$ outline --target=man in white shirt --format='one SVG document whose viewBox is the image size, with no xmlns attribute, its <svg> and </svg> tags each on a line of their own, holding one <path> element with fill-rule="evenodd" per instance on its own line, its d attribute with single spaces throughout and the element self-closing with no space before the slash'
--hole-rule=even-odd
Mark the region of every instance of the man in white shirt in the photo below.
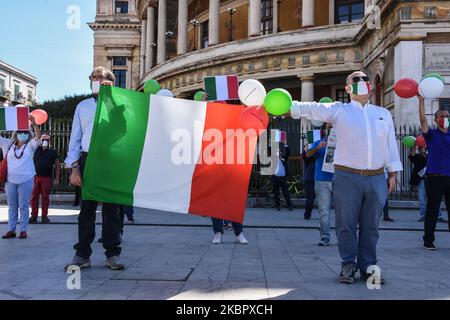
<svg viewBox="0 0 450 320">
<path fill-rule="evenodd" d="M 303 117 L 332 124 L 335 130 L 337 143 L 334 158 L 335 173 L 333 181 L 333 197 L 335 202 L 336 224 L 336 232 L 342 264 L 341 273 L 339 279 L 341 283 L 353 283 L 355 274 L 359 269 L 362 277 L 366 279 L 371 275 L 368 267 L 377 264 L 376 248 L 379 236 L 378 227 L 383 208 L 388 195 L 395 187 L 397 172 L 403 170 L 396 142 L 393 121 L 389 111 L 369 103 L 370 89 L 369 79 L 365 73 L 358 71 L 348 76 L 346 90 L 350 94 L 351 102 L 346 104 L 339 102 L 331 103 L 295 102 L 291 108 L 291 116 L 296 119 Z M 385 167 L 389 174 L 387 186 L 384 174 Z M 359 235 L 356 234 L 359 223 Z M 381 284 L 385 281 L 381 278 Z"/>
<path fill-rule="evenodd" d="M 99 93 L 100 85 L 112 86 L 115 79 L 114 74 L 109 70 L 103 67 L 96 67 L 90 77 L 93 97 L 80 102 L 76 109 L 73 121 L 68 153 L 65 162 L 66 166 L 71 169 L 70 181 L 72 185 L 82 187 L 82 175 L 87 158 L 95 118 L 98 92 Z M 95 229 L 96 211 L 98 203 L 94 201 L 82 199 L 80 212 L 78 220 L 78 242 L 74 247 L 76 253 L 73 259 L 66 267 L 66 269 L 70 266 L 76 266 L 80 268 L 86 268 L 91 266 L 90 257 L 92 253 L 91 244 L 95 237 Z M 103 203 L 102 208 L 102 233 L 103 245 L 107 259 L 106 266 L 114 270 L 119 270 L 124 269 L 124 265 L 119 261 L 119 256 L 121 252 L 120 242 L 121 244 L 120 234 L 122 227 L 122 220 L 120 215 L 119 206 L 115 204 Z"/>
</svg>

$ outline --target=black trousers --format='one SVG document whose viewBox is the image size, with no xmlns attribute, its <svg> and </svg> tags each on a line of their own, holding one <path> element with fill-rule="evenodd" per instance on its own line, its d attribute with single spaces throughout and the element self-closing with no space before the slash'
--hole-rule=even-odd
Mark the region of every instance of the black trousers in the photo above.
<svg viewBox="0 0 450 320">
<path fill-rule="evenodd" d="M 315 185 L 314 180 L 308 180 L 304 181 L 304 186 L 306 197 L 305 211 L 304 215 L 308 217 L 310 217 L 314 206 L 314 202 L 316 197 L 315 190 Z"/>
<path fill-rule="evenodd" d="M 107 203 L 103 203 L 102 208 L 102 215 L 103 219 L 102 226 L 102 234 L 103 246 L 107 257 L 116 256 L 120 255 L 121 251 L 120 243 L 121 243 L 120 233 L 123 225 L 119 208 L 119 205 Z M 78 243 L 73 246 L 77 255 L 84 258 L 89 258 L 92 253 L 91 245 L 95 238 L 95 232 L 96 210 L 98 205 L 97 201 L 86 200 L 82 199 L 80 213 L 78 219 Z M 86 162 L 87 154 L 83 153 L 80 160 L 81 171 L 83 172 Z"/>
<path fill-rule="evenodd" d="M 425 188 L 428 198 L 425 216 L 425 233 L 423 239 L 425 244 L 431 244 L 434 242 L 435 238 L 434 234 L 436 227 L 439 209 L 443 196 L 445 199 L 445 204 L 448 212 L 450 212 L 450 176 L 427 176 L 425 180 Z M 450 229 L 450 221 L 449 223 L 449 231 Z"/>
<path fill-rule="evenodd" d="M 281 177 L 273 176 L 272 179 L 273 189 L 275 204 L 278 208 L 280 205 L 280 195 L 279 197 L 280 192 L 280 188 L 288 206 L 289 207 L 293 206 L 292 205 L 288 188 L 287 180 L 287 176 Z"/>
<path fill-rule="evenodd" d="M 223 219 L 211 218 L 212 222 L 213 232 L 216 233 L 218 232 L 223 233 Z M 239 223 L 235 222 L 231 222 L 236 236 L 237 236 L 241 233 L 243 229 L 243 225 Z"/>
</svg>

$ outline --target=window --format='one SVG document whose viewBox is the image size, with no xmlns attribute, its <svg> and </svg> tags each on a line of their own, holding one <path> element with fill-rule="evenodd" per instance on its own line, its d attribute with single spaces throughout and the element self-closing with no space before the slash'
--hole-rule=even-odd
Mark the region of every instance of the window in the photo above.
<svg viewBox="0 0 450 320">
<path fill-rule="evenodd" d="M 127 65 L 126 58 L 127 57 L 113 57 L 113 66 L 125 66 Z"/>
<path fill-rule="evenodd" d="M 128 12 L 128 1 L 115 1 L 115 13 L 118 14 L 127 14 Z"/>
<path fill-rule="evenodd" d="M 335 5 L 336 10 L 335 15 L 335 23 L 339 24 L 346 23 L 354 22 L 360 20 L 364 18 L 364 1 L 346 0 L 342 0 L 340 1 L 336 1 L 336 7 Z"/>
<path fill-rule="evenodd" d="M 201 32 L 202 36 L 201 47 L 203 48 L 207 48 L 209 44 L 209 21 L 206 21 L 201 24 Z"/>
<path fill-rule="evenodd" d="M 5 93 L 5 81 L 4 79 L 0 79 L 0 96 L 4 95 Z"/>
<path fill-rule="evenodd" d="M 14 100 L 16 100 L 16 102 L 19 98 L 20 89 L 20 85 L 19 84 L 15 84 L 14 87 Z"/>
<path fill-rule="evenodd" d="M 30 103 L 31 102 L 33 101 L 33 91 L 30 89 L 28 89 L 28 94 L 27 99 Z"/>
<path fill-rule="evenodd" d="M 350 98 L 347 92 L 343 89 L 340 89 L 336 90 L 336 101 L 339 101 L 343 103 L 347 103 L 350 102 Z"/>
<path fill-rule="evenodd" d="M 273 1 L 271 0 L 262 0 L 261 3 L 261 33 L 264 35 L 269 34 L 273 32 Z"/>
<path fill-rule="evenodd" d="M 115 76 L 115 86 L 118 87 L 122 88 L 126 88 L 126 70 L 114 70 L 113 72 Z"/>
</svg>

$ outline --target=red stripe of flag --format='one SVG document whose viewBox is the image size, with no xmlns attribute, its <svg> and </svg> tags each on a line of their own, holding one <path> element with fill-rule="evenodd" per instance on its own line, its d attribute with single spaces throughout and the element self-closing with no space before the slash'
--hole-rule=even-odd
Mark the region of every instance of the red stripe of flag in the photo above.
<svg viewBox="0 0 450 320">
<path fill-rule="evenodd" d="M 27 107 L 17 107 L 17 126 L 18 130 L 28 130 L 29 128 L 29 108 Z"/>
<path fill-rule="evenodd" d="M 229 100 L 239 99 L 238 92 L 238 77 L 236 76 L 227 76 L 228 94 Z"/>
<path fill-rule="evenodd" d="M 240 115 L 244 107 L 217 103 L 208 103 L 207 107 L 204 130 L 213 128 L 222 131 L 223 141 L 203 141 L 202 146 L 201 157 L 203 158 L 204 151 L 207 147 L 211 148 L 211 143 L 218 147 L 214 150 L 223 153 L 223 164 L 206 164 L 205 159 L 198 159 L 203 163 L 198 163 L 195 168 L 192 181 L 189 213 L 202 216 L 212 216 L 216 218 L 234 221 L 242 223 L 244 217 L 251 171 L 254 154 L 256 147 L 257 137 L 246 138 L 245 164 L 238 164 L 237 160 L 238 154 L 237 149 L 238 145 L 234 142 L 234 164 L 226 164 L 226 129 L 236 129 L 240 128 L 239 123 Z"/>
</svg>

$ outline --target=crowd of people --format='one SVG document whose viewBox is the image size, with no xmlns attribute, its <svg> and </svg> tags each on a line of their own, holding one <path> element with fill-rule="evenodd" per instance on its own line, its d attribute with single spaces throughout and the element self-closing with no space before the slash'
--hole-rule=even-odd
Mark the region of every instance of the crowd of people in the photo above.
<svg viewBox="0 0 450 320">
<path fill-rule="evenodd" d="M 306 197 L 304 218 L 310 220 L 316 198 L 320 217 L 320 246 L 330 246 L 331 236 L 330 228 L 331 208 L 334 203 L 338 248 L 342 260 L 339 280 L 343 283 L 352 283 L 358 270 L 365 279 L 370 276 L 369 267 L 377 264 L 376 249 L 379 237 L 378 228 L 382 214 L 385 221 L 394 221 L 389 217 L 387 197 L 396 185 L 398 172 L 403 170 L 396 142 L 392 117 L 387 109 L 369 103 L 370 79 L 361 71 L 348 75 L 346 89 L 352 101 L 348 103 L 293 102 L 290 115 L 295 119 L 302 117 L 323 121 L 320 140 L 305 145 L 302 155 L 304 166 L 304 186 Z M 48 223 L 49 196 L 52 186 L 57 186 L 60 179 L 60 164 L 57 152 L 51 148 L 51 136 L 42 134 L 30 115 L 30 131 L 15 131 L 11 139 L 0 137 L 0 146 L 7 161 L 7 174 L 5 187 L 9 209 L 9 230 L 2 238 L 6 239 L 15 238 L 20 214 L 20 239 L 27 238 L 27 224 L 38 222 L 38 198 L 42 196 L 42 223 Z M 421 128 L 427 147 L 411 148 L 409 159 L 414 167 L 410 184 L 418 191 L 420 216 L 419 221 L 424 222 L 424 248 L 434 250 L 434 235 L 437 221 L 446 222 L 439 207 L 444 196 L 448 212 L 450 208 L 450 151 L 449 112 L 441 109 L 435 115 L 436 128 L 430 128 L 425 116 L 423 98 L 418 96 Z M 100 86 L 113 86 L 115 78 L 111 70 L 97 66 L 89 77 L 93 96 L 81 102 L 75 110 L 68 152 L 64 164 L 71 170 L 70 183 L 77 188 L 77 196 L 74 205 L 81 205 L 78 221 L 78 241 L 74 246 L 75 254 L 71 262 L 65 266 L 91 267 L 92 243 L 95 237 L 95 224 L 98 201 L 82 200 L 83 173 L 87 159 L 94 122 L 98 95 Z M 106 256 L 105 265 L 114 270 L 123 270 L 125 265 L 120 259 L 124 217 L 134 223 L 133 208 L 113 203 L 102 203 L 102 229 L 99 241 L 103 244 Z M 275 169 L 272 176 L 274 207 L 281 211 L 281 193 L 290 212 L 294 210 L 287 183 L 289 174 L 288 161 L 290 154 L 288 145 L 285 141 L 278 144 Z M 224 226 L 234 231 L 237 243 L 249 244 L 243 233 L 243 224 L 212 218 L 213 244 L 221 244 Z M 334 172 L 323 170 L 331 129 L 337 140 L 334 156 Z"/>
</svg>

